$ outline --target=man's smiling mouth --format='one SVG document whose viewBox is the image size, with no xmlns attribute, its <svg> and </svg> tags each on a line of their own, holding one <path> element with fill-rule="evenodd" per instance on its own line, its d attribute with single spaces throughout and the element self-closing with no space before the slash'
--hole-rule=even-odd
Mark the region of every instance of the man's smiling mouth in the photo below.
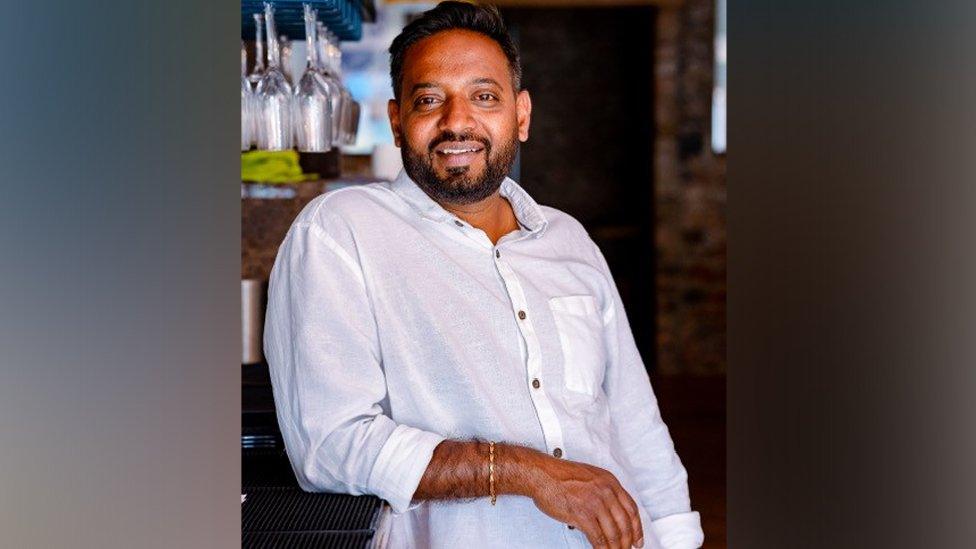
<svg viewBox="0 0 976 549">
<path fill-rule="evenodd" d="M 481 142 L 470 140 L 465 141 L 443 141 L 435 147 L 433 152 L 444 155 L 456 155 L 470 153 L 480 152 L 485 149 L 485 145 Z"/>
<path fill-rule="evenodd" d="M 463 149 L 445 149 L 437 152 L 442 154 L 446 154 L 451 155 L 468 153 L 479 152 L 483 149 L 477 148 L 467 148 Z"/>
<path fill-rule="evenodd" d="M 445 141 L 434 147 L 434 152 L 446 167 L 453 168 L 467 166 L 473 163 L 486 148 L 484 144 L 477 141 L 469 140 L 467 141 Z"/>
</svg>

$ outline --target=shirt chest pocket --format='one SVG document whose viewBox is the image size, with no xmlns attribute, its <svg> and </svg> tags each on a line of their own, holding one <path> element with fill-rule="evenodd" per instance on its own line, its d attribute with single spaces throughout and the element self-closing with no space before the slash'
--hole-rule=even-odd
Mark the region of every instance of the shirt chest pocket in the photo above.
<svg viewBox="0 0 976 549">
<path fill-rule="evenodd" d="M 564 359 L 563 364 L 566 389 L 592 397 L 596 396 L 602 383 L 605 370 L 606 354 L 603 337 L 602 317 L 598 311 L 595 298 L 589 295 L 576 295 L 549 298 L 549 306 L 554 318 Z"/>
</svg>

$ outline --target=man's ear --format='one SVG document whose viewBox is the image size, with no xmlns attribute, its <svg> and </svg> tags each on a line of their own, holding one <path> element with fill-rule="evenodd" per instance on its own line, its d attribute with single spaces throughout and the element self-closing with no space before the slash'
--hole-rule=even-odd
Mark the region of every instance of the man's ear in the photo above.
<svg viewBox="0 0 976 549">
<path fill-rule="evenodd" d="M 388 114 L 395 144 L 397 147 L 401 147 L 402 140 L 401 138 L 402 132 L 400 124 L 399 111 L 399 104 L 394 98 L 388 101 Z"/>
<path fill-rule="evenodd" d="M 528 140 L 532 106 L 530 96 L 528 90 L 523 90 L 518 93 L 516 105 L 518 128 L 518 137 L 521 142 L 525 142 Z"/>
</svg>

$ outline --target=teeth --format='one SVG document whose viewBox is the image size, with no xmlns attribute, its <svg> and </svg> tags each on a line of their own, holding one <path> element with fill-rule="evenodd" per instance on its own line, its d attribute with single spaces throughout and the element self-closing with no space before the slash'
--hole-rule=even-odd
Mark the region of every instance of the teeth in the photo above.
<svg viewBox="0 0 976 549">
<path fill-rule="evenodd" d="M 442 153 L 447 154 L 461 154 L 470 152 L 474 152 L 478 149 L 446 149 L 441 151 Z"/>
</svg>

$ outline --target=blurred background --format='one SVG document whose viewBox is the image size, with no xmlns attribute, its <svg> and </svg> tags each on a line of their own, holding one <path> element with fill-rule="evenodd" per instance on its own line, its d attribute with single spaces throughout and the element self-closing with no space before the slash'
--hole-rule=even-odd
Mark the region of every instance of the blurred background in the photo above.
<svg viewBox="0 0 976 549">
<path fill-rule="evenodd" d="M 726 213 L 726 75 L 725 0 L 505 0 L 496 3 L 521 51 L 524 86 L 533 96 L 533 119 L 529 141 L 523 145 L 511 175 L 540 203 L 559 208 L 580 220 L 606 256 L 619 287 L 634 334 L 679 453 L 689 471 L 693 507 L 702 513 L 707 547 L 725 547 Z M 260 343 L 263 293 L 278 246 L 295 215 L 315 196 L 330 189 L 393 178 L 401 166 L 385 110 L 391 95 L 388 46 L 407 22 L 437 3 L 351 1 L 357 15 L 352 21 L 326 23 L 336 29 L 341 57 L 330 71 L 357 104 L 351 136 L 324 152 L 250 150 L 242 153 L 242 298 L 244 306 L 244 446 L 253 454 L 278 444 Z M 279 37 L 282 72 L 295 87 L 307 66 L 307 46 L 302 36 Z M 254 14 L 262 5 L 243 3 L 241 20 L 246 74 L 255 75 L 256 44 Z M 278 30 L 302 33 L 300 26 L 286 23 L 300 3 L 276 2 Z M 256 471 L 245 458 L 244 473 Z"/>
</svg>

